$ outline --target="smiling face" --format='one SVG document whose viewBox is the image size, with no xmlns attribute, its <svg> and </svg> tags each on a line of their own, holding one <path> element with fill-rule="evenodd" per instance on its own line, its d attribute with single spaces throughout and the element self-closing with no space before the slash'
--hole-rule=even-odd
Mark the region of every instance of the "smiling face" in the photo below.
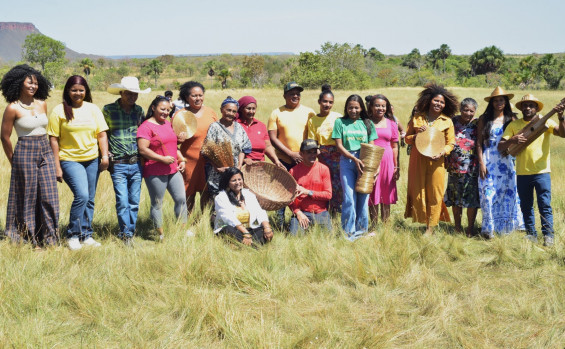
<svg viewBox="0 0 565 349">
<path fill-rule="evenodd" d="M 534 102 L 528 101 L 521 103 L 521 108 L 524 120 L 528 120 L 535 116 L 539 110 L 538 104 Z"/>
<path fill-rule="evenodd" d="M 431 100 L 430 104 L 429 111 L 430 114 L 439 115 L 443 110 L 445 106 L 445 100 L 443 96 L 441 95 L 437 95 Z"/>
<path fill-rule="evenodd" d="M 320 114 L 325 115 L 329 114 L 334 104 L 334 97 L 330 94 L 326 94 L 318 101 L 320 108 Z"/>
<path fill-rule="evenodd" d="M 37 91 L 38 87 L 38 82 L 35 76 L 27 76 L 21 86 L 20 97 L 33 97 Z"/>
<path fill-rule="evenodd" d="M 361 116 L 362 109 L 359 102 L 354 101 L 350 101 L 347 105 L 347 114 L 352 120 L 356 120 L 360 118 Z"/>
<path fill-rule="evenodd" d="M 494 110 L 494 111 L 499 113 L 504 111 L 504 110 L 506 103 L 505 98 L 502 96 L 496 96 L 491 99 Z"/>
<path fill-rule="evenodd" d="M 162 101 L 157 104 L 157 105 L 152 107 L 153 113 L 153 117 L 157 122 L 161 124 L 165 122 L 165 121 L 169 115 L 170 111 L 170 103 L 166 100 L 162 100 Z"/>
<path fill-rule="evenodd" d="M 300 152 L 300 153 L 303 158 L 304 164 L 308 166 L 312 166 L 315 162 L 317 159 L 318 153 L 318 149 L 308 149 L 310 150 L 305 150 Z"/>
<path fill-rule="evenodd" d="M 286 92 L 283 96 L 285 100 L 286 104 L 286 107 L 290 109 L 294 109 L 299 106 L 301 98 L 301 93 L 299 89 L 297 87 Z"/>
<path fill-rule="evenodd" d="M 229 103 L 227 104 L 226 104 L 221 108 L 222 118 L 230 123 L 234 121 L 237 111 L 237 105 L 233 103 Z"/>
<path fill-rule="evenodd" d="M 68 94 L 70 98 L 72 103 L 72 107 L 78 108 L 78 107 L 82 106 L 82 104 L 86 95 L 86 90 L 84 86 L 79 84 L 75 84 L 70 87 Z"/>
<path fill-rule="evenodd" d="M 246 121 L 251 121 L 254 117 L 256 113 L 256 111 L 257 105 L 254 103 L 250 103 L 244 107 L 240 115 L 241 118 Z"/>
<path fill-rule="evenodd" d="M 476 112 L 476 110 L 474 106 L 469 104 L 466 104 L 461 110 L 461 120 L 463 124 L 466 124 L 470 122 L 473 118 Z"/>
<path fill-rule="evenodd" d="M 381 99 L 375 99 L 371 107 L 372 116 L 379 120 L 383 118 L 385 115 L 387 107 L 386 102 L 385 100 Z"/>
<path fill-rule="evenodd" d="M 203 90 L 199 87 L 193 87 L 190 91 L 188 98 L 188 103 L 191 108 L 196 110 L 200 110 L 203 104 L 204 98 L 204 94 Z"/>
<path fill-rule="evenodd" d="M 237 195 L 238 195 L 243 187 L 244 182 L 242 177 L 241 174 L 237 173 L 230 178 L 228 185 L 230 190 L 233 192 Z"/>
</svg>

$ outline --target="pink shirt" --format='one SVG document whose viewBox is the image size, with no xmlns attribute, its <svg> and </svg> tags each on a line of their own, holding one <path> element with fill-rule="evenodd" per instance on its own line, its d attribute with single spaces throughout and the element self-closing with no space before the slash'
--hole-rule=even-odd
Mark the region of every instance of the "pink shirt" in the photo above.
<svg viewBox="0 0 565 349">
<path fill-rule="evenodd" d="M 177 159 L 177 137 L 173 130 L 170 122 L 167 119 L 164 124 L 160 125 L 147 121 L 143 122 L 139 127 L 137 133 L 137 138 L 142 138 L 150 141 L 149 149 L 162 156 L 171 156 Z M 178 166 L 176 161 L 173 163 L 168 165 L 154 160 L 146 160 L 143 169 L 143 177 L 166 175 L 172 174 L 178 172 Z"/>
<path fill-rule="evenodd" d="M 266 125 L 259 120 L 253 119 L 252 123 L 249 126 L 240 119 L 238 118 L 237 120 L 246 132 L 252 146 L 252 152 L 244 156 L 254 161 L 264 161 L 265 157 L 264 155 L 266 147 L 265 141 L 270 139 L 267 130 Z"/>
</svg>

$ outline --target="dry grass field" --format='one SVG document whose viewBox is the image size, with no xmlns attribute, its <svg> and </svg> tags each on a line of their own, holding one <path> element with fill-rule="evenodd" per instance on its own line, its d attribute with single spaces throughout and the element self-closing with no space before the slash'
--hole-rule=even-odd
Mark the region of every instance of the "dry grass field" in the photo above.
<svg viewBox="0 0 565 349">
<path fill-rule="evenodd" d="M 135 249 L 126 248 L 115 237 L 117 230 L 112 184 L 108 172 L 101 175 L 97 191 L 94 226 L 103 247 L 72 252 L 64 246 L 38 251 L 0 239 L 0 347 L 59 348 L 97 347 L 102 348 L 175 348 L 179 347 L 276 348 L 304 347 L 309 348 L 455 348 L 562 348 L 565 344 L 565 255 L 564 231 L 565 187 L 561 176 L 565 171 L 565 140 L 555 138 L 552 142 L 553 203 L 556 233 L 556 246 L 548 248 L 526 242 L 520 232 L 488 241 L 467 238 L 453 232 L 452 226 L 444 224 L 432 238 L 423 238 L 421 227 L 403 219 L 405 199 L 407 158 L 405 149 L 401 149 L 401 178 L 399 182 L 399 202 L 392 207 L 392 219 L 387 225 L 375 225 L 377 236 L 352 243 L 321 230 L 296 239 L 278 231 L 271 244 L 257 250 L 232 245 L 214 237 L 209 225 L 207 213 L 196 212 L 189 218 L 189 227 L 198 234 L 192 238 L 185 237 L 186 227 L 175 224 L 171 199 L 165 203 L 166 239 L 162 244 L 149 239 L 149 199 L 143 184 L 139 231 Z M 282 90 L 214 90 L 206 92 L 205 103 L 219 111 L 220 102 L 227 96 L 254 95 L 258 100 L 258 118 L 266 122 L 271 110 L 283 104 Z M 360 95 L 384 93 L 395 106 L 395 114 L 405 125 L 420 88 L 393 88 L 376 91 L 363 91 Z M 0 230 L 4 227 L 10 168 L 5 156 L 0 156 Z M 61 227 L 66 227 L 72 196 L 66 184 L 60 184 Z M 479 101 L 479 112 L 487 106 L 483 99 L 491 90 L 452 88 L 460 98 L 472 97 Z M 564 97 L 562 92 L 533 91 L 548 109 Z M 304 91 L 302 104 L 317 109 L 318 91 Z M 352 91 L 336 91 L 335 111 L 343 112 L 344 102 Z M 101 107 L 118 97 L 97 91 L 93 101 Z M 138 103 L 146 109 L 154 95 L 165 91 L 153 91 L 150 95 L 140 96 Z M 48 102 L 50 111 L 61 99 L 61 91 L 54 91 Z M 526 92 L 513 90 L 515 103 Z M 0 111 L 7 104 L 1 100 Z"/>
</svg>

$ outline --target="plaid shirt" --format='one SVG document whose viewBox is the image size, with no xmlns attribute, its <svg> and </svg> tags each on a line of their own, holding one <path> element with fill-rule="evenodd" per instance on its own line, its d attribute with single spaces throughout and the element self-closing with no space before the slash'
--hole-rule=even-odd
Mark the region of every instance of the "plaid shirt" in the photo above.
<svg viewBox="0 0 565 349">
<path fill-rule="evenodd" d="M 138 153 L 137 141 L 136 137 L 138 127 L 143 120 L 145 114 L 141 106 L 135 105 L 128 115 L 119 104 L 120 98 L 113 103 L 105 105 L 103 109 L 104 117 L 109 128 L 108 132 L 109 150 L 116 158 L 135 155 Z"/>
</svg>

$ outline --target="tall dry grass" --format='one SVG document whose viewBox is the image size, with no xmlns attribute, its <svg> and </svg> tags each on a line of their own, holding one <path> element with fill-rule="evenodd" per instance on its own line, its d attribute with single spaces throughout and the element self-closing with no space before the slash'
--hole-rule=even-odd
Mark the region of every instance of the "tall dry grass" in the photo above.
<svg viewBox="0 0 565 349">
<path fill-rule="evenodd" d="M 527 243 L 519 233 L 489 241 L 476 240 L 453 234 L 450 225 L 444 225 L 433 238 L 424 239 L 419 226 L 403 219 L 407 158 L 403 148 L 401 158 L 400 202 L 392 208 L 392 219 L 387 225 L 377 224 L 378 235 L 351 243 L 333 234 L 316 230 L 307 236 L 295 238 L 277 232 L 272 244 L 256 250 L 228 243 L 214 237 L 208 224 L 208 213 L 196 212 L 189 220 L 189 227 L 198 234 L 193 239 L 185 236 L 186 227 L 175 224 L 171 199 L 165 202 L 166 239 L 161 245 L 145 237 L 149 227 L 149 200 L 144 187 L 140 211 L 140 237 L 134 250 L 126 248 L 114 237 L 117 231 L 112 185 L 108 173 L 102 174 L 97 192 L 94 225 L 103 247 L 72 252 L 63 246 L 37 252 L 26 246 L 16 246 L 0 240 L 0 347 L 317 347 L 513 347 L 562 347 L 565 342 L 565 246 L 562 241 L 564 197 L 563 181 L 565 140 L 552 140 L 553 200 L 556 228 L 556 246 L 548 249 Z M 258 117 L 266 121 L 271 110 L 282 104 L 282 91 L 267 90 L 207 91 L 206 104 L 216 109 L 228 94 L 236 98 L 249 93 L 259 99 Z M 405 124 L 419 89 L 401 88 L 364 92 L 360 95 L 381 92 L 388 96 L 396 108 L 396 114 Z M 0 157 L 0 188 L 2 192 L 0 226 L 4 225 L 9 179 L 9 163 Z M 66 226 L 72 196 L 66 185 L 61 183 L 61 225 Z M 471 96 L 479 100 L 481 111 L 486 106 L 481 98 L 490 94 L 490 90 L 453 88 L 461 98 Z M 562 97 L 558 92 L 535 92 L 548 108 Z M 303 93 L 303 104 L 316 108 L 317 90 Z M 94 93 L 95 103 L 101 106 L 117 98 L 108 94 Z M 350 91 L 336 91 L 336 109 L 340 111 Z M 140 97 L 139 104 L 146 108 L 154 95 Z M 50 111 L 60 98 L 60 90 L 48 102 Z"/>
</svg>

